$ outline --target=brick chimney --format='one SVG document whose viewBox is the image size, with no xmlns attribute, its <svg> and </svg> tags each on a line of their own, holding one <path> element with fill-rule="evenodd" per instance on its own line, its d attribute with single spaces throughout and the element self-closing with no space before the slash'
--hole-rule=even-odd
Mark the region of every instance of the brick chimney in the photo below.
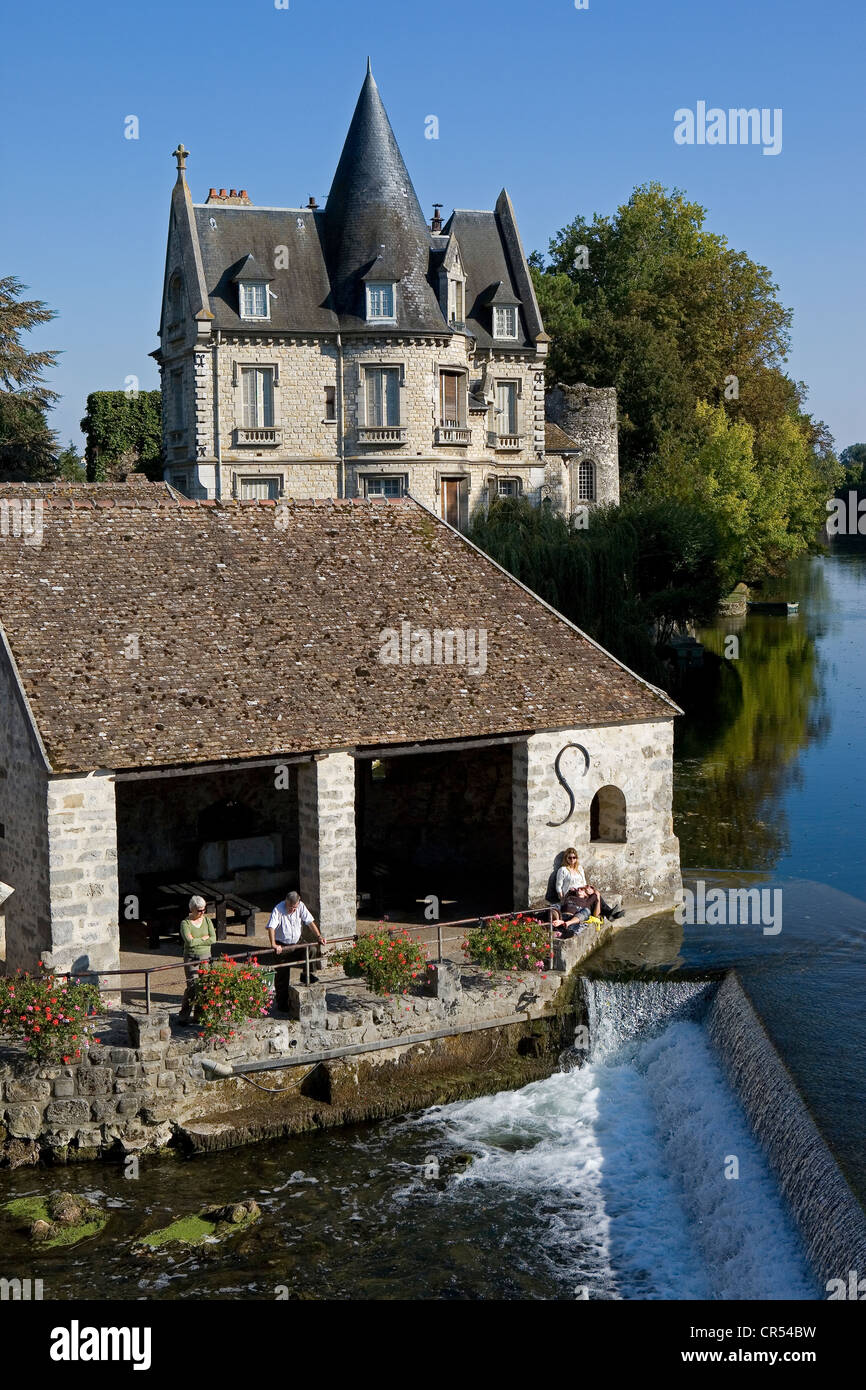
<svg viewBox="0 0 866 1390">
<path fill-rule="evenodd" d="M 433 204 L 434 210 L 430 228 L 432 234 L 437 235 L 441 234 L 442 228 L 442 223 L 441 212 L 442 204 Z"/>
<path fill-rule="evenodd" d="M 243 189 L 237 190 L 233 188 L 229 190 L 223 188 L 218 190 L 212 187 L 209 191 L 207 205 L 218 204 L 224 206 L 252 206 L 247 190 Z"/>
</svg>

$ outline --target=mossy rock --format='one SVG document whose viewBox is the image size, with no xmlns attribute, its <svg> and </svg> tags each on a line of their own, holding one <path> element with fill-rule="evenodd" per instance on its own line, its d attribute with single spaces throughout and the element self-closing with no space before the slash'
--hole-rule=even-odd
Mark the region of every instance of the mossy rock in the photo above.
<svg viewBox="0 0 866 1390">
<path fill-rule="evenodd" d="M 83 1196 L 62 1191 L 45 1197 L 37 1196 L 15 1199 L 5 1204 L 3 1210 L 27 1225 L 32 1241 L 45 1249 L 72 1246 L 101 1232 L 107 1223 L 109 1216 Z"/>
<path fill-rule="evenodd" d="M 247 1201 L 208 1208 L 198 1214 L 181 1218 L 164 1227 L 150 1233 L 137 1243 L 137 1253 L 150 1253 L 168 1246 L 177 1245 L 196 1247 L 219 1242 L 247 1229 L 261 1217 L 261 1210 L 256 1202 L 251 1199 Z"/>
</svg>

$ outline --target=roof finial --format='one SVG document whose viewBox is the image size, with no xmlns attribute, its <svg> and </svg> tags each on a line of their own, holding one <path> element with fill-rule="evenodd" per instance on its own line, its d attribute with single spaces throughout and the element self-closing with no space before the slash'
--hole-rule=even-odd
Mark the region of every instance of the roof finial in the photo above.
<svg viewBox="0 0 866 1390">
<path fill-rule="evenodd" d="M 185 172 L 186 160 L 190 152 L 186 150 L 183 144 L 179 143 L 178 147 L 172 153 L 177 162 L 178 182 L 183 181 Z"/>
<path fill-rule="evenodd" d="M 371 58 L 368 54 L 367 61 L 367 76 L 373 77 L 372 76 Z"/>
</svg>

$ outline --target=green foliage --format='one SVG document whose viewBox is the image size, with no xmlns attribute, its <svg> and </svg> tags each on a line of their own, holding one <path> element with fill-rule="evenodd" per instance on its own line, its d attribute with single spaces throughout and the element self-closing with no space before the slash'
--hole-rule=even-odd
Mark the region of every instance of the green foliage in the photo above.
<svg viewBox="0 0 866 1390">
<path fill-rule="evenodd" d="M 359 936 L 354 946 L 334 954 L 334 962 L 342 966 L 347 976 L 365 978 L 369 990 L 376 995 L 405 994 L 413 985 L 425 983 L 427 966 L 425 949 L 411 937 L 408 931 L 387 931 L 382 924 L 378 930 Z"/>
<path fill-rule="evenodd" d="M 108 1215 L 86 1198 L 66 1192 L 56 1192 L 47 1197 L 36 1196 L 13 1199 L 4 1205 L 3 1210 L 16 1219 L 29 1225 L 31 1238 L 45 1249 L 70 1247 L 85 1239 L 100 1233 L 108 1223 Z"/>
<path fill-rule="evenodd" d="M 250 1019 L 267 1015 L 272 993 L 268 974 L 254 957 L 245 963 L 228 958 L 219 958 L 203 963 L 192 990 L 192 1001 L 200 1036 L 221 1040 L 234 1035 L 235 1028 Z"/>
<path fill-rule="evenodd" d="M 0 277 L 0 481 L 45 481 L 55 476 L 56 435 L 48 425 L 46 414 L 58 396 L 43 383 L 43 373 L 55 365 L 57 353 L 53 351 L 29 351 L 22 342 L 22 335 L 54 318 L 56 314 L 40 301 L 26 301 L 19 298 L 24 287 L 15 276 Z"/>
<path fill-rule="evenodd" d="M 494 502 L 486 516 L 478 515 L 470 533 L 470 540 L 633 669 L 653 680 L 664 676 L 656 648 L 680 625 L 709 620 L 729 585 L 722 536 L 716 518 L 693 501 L 641 495 L 627 500 L 621 507 L 596 508 L 586 530 L 571 525 L 546 506 L 536 509 L 525 499 L 502 498 Z"/>
<path fill-rule="evenodd" d="M 524 913 L 515 916 L 501 916 L 488 919 L 469 932 L 462 944 L 463 949 L 469 959 L 492 970 L 533 970 L 539 973 L 552 967 L 552 949 L 548 926 Z"/>
<path fill-rule="evenodd" d="M 679 500 L 698 499 L 722 522 L 728 564 L 736 565 L 738 550 L 745 568 L 735 579 L 777 567 L 813 544 L 825 516 L 824 505 L 839 476 L 827 428 L 802 409 L 807 389 L 783 371 L 790 343 L 791 311 L 780 305 L 770 271 L 705 228 L 706 210 L 677 191 L 653 182 L 639 187 L 613 217 L 577 218 L 551 240 L 547 265 L 536 252 L 531 261 L 543 317 L 547 316 L 553 338 L 548 359 L 549 380 L 616 386 L 620 413 L 620 460 L 624 489 L 642 487 L 651 472 L 657 491 L 662 478 Z M 713 411 L 728 417 L 733 431 L 726 435 Z"/>
<path fill-rule="evenodd" d="M 162 474 L 161 453 L 161 392 L 155 390 L 130 393 L 122 391 L 96 391 L 87 396 L 87 413 L 80 424 L 87 437 L 86 456 L 87 476 L 90 481 L 119 480 L 131 471 L 144 471 L 151 479 L 158 479 Z"/>
<path fill-rule="evenodd" d="M 848 446 L 842 451 L 839 457 L 839 462 L 844 471 L 844 483 L 847 487 L 866 483 L 866 443 L 857 443 Z"/>
<path fill-rule="evenodd" d="M 73 442 L 69 441 L 69 446 L 58 455 L 55 466 L 58 478 L 65 481 L 78 483 L 87 481 L 84 462 Z"/>
<path fill-rule="evenodd" d="M 19 971 L 15 976 L 0 977 L 0 1033 L 14 1043 L 22 1042 L 28 1054 L 37 1060 L 69 1063 L 80 1058 L 89 1041 L 91 1026 L 87 1019 L 99 1008 L 100 996 L 98 985 L 87 983 L 77 983 L 56 977 L 50 972 L 37 975 Z"/>
</svg>

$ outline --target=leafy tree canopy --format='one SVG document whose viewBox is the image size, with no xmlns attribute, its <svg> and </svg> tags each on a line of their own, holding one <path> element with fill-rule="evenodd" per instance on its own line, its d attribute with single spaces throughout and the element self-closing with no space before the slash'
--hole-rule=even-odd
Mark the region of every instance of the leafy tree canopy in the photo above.
<svg viewBox="0 0 866 1390">
<path fill-rule="evenodd" d="M 44 384 L 43 374 L 56 363 L 57 351 L 29 351 L 21 336 L 56 316 L 42 301 L 21 299 L 21 294 L 25 287 L 15 276 L 0 277 L 0 481 L 42 481 L 55 476 L 56 435 L 47 422 L 46 413 L 58 396 Z"/>
<path fill-rule="evenodd" d="M 866 483 L 866 443 L 856 443 L 846 447 L 839 456 L 839 462 L 845 472 L 844 481 L 846 485 L 854 485 Z"/>
<path fill-rule="evenodd" d="M 87 438 L 86 456 L 87 478 L 93 481 L 108 481 L 120 479 L 131 471 L 141 470 L 154 479 L 161 477 L 161 398 L 159 390 L 130 392 L 120 391 L 96 391 L 87 396 L 87 413 L 80 424 Z"/>
</svg>

